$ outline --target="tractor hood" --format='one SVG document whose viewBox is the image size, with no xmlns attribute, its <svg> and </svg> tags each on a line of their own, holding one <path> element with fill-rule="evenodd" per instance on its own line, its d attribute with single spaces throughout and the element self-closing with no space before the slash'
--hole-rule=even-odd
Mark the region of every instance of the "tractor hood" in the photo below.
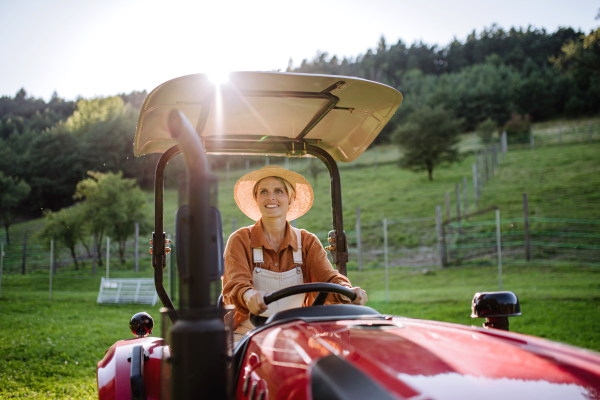
<svg viewBox="0 0 600 400">
<path fill-rule="evenodd" d="M 333 354 L 353 366 L 394 397 L 401 399 L 464 399 L 512 400 L 537 398 L 544 399 L 600 399 L 600 358 L 598 354 L 523 335 L 498 330 L 394 317 L 385 319 L 315 322 L 296 321 L 276 326 L 257 333 L 248 347 L 246 354 L 250 362 L 245 371 L 256 372 L 256 376 L 277 377 L 265 383 L 269 393 L 292 390 L 290 385 L 300 391 L 310 388 L 317 360 Z M 336 370 L 326 372 L 330 382 L 336 381 Z"/>
<path fill-rule="evenodd" d="M 349 162 L 357 158 L 368 147 L 390 119 L 402 101 L 402 95 L 396 90 L 386 85 L 357 78 L 333 76 L 267 72 L 231 72 L 226 83 L 214 84 L 206 74 L 188 75 L 165 82 L 150 93 L 143 104 L 138 121 L 134 145 L 134 155 L 139 156 L 151 153 L 162 153 L 177 144 L 167 129 L 167 117 L 174 108 L 182 111 L 196 129 L 197 133 L 203 140 L 208 153 L 241 153 L 256 154 L 258 151 L 247 151 L 244 142 L 285 143 L 295 142 L 294 155 L 301 154 L 303 142 L 315 145 L 325 150 L 337 161 Z M 284 155 L 289 152 L 276 147 L 272 148 L 266 147 L 263 153 Z"/>
</svg>

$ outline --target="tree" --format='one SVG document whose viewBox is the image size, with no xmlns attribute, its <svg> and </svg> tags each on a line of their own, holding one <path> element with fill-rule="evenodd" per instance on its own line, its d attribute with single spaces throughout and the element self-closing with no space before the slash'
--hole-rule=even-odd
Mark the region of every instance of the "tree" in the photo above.
<svg viewBox="0 0 600 400">
<path fill-rule="evenodd" d="M 429 182 L 433 180 L 433 171 L 435 167 L 460 161 L 461 157 L 457 146 L 459 142 L 459 135 L 465 120 L 455 118 L 452 113 L 441 106 L 433 108 L 423 106 L 410 115 L 407 123 L 401 126 L 395 133 L 396 142 L 400 145 L 403 155 L 399 162 L 401 167 L 414 171 L 428 171 Z"/>
<path fill-rule="evenodd" d="M 68 131 L 79 137 L 85 136 L 91 127 L 100 122 L 111 121 L 127 114 L 127 109 L 122 98 L 118 96 L 113 97 L 86 99 L 79 100 L 77 104 L 77 110 L 65 121 L 65 126 Z"/>
<path fill-rule="evenodd" d="M 83 204 L 80 203 L 61 210 L 57 212 L 53 212 L 49 210 L 44 213 L 45 217 L 45 225 L 42 231 L 40 231 L 39 236 L 48 240 L 54 239 L 58 245 L 61 245 L 69 250 L 74 262 L 76 271 L 79 269 L 76 253 L 76 246 L 78 242 L 83 242 L 87 236 L 86 221 L 86 217 Z"/>
<path fill-rule="evenodd" d="M 556 67 L 562 70 L 582 70 L 588 73 L 600 74 L 600 28 L 592 31 L 589 35 L 583 35 L 577 40 L 568 40 L 561 48 L 561 55 L 550 57 L 550 62 Z"/>
<path fill-rule="evenodd" d="M 0 214 L 2 218 L 6 233 L 6 241 L 8 245 L 10 243 L 9 228 L 13 218 L 15 209 L 16 209 L 21 201 L 27 197 L 30 191 L 30 186 L 25 182 L 9 176 L 5 176 L 3 172 L 0 171 Z"/>
<path fill-rule="evenodd" d="M 119 244 L 119 253 L 123 264 L 127 239 L 134 234 L 135 222 L 139 222 L 141 231 L 148 229 L 149 223 L 144 207 L 146 203 L 144 195 L 133 179 L 122 178 L 122 172 L 114 173 L 90 172 L 88 178 L 78 183 L 74 199 L 85 199 L 85 209 L 84 213 L 89 224 L 91 233 L 96 234 L 97 240 L 97 254 L 101 260 L 101 245 L 104 235 L 111 235 Z"/>
<path fill-rule="evenodd" d="M 497 125 L 495 121 L 490 118 L 488 118 L 479 124 L 476 129 L 477 135 L 481 137 L 482 141 L 485 143 L 491 143 L 493 135 L 497 129 Z"/>
</svg>

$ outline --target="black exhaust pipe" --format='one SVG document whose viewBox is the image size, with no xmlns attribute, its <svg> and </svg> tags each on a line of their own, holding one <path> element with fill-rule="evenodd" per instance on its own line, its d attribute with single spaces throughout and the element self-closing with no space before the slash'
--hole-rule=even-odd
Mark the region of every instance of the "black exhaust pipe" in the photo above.
<svg viewBox="0 0 600 400">
<path fill-rule="evenodd" d="M 180 301 L 179 318 L 175 323 L 171 331 L 171 383 L 173 399 L 189 400 L 203 398 L 220 400 L 227 398 L 227 362 L 226 331 L 221 313 L 215 305 L 211 305 L 210 245 L 216 233 L 212 231 L 210 223 L 210 185 L 215 179 L 211 172 L 204 146 L 194 128 L 184 114 L 174 109 L 169 116 L 168 125 L 171 135 L 176 139 L 185 159 L 189 175 L 189 208 L 190 212 L 189 237 L 184 242 L 187 247 L 188 261 L 188 276 L 180 276 Z"/>
</svg>

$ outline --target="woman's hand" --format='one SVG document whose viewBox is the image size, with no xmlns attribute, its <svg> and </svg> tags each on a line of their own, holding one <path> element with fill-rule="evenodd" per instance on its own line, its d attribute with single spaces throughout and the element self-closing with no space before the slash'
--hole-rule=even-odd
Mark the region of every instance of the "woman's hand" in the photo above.
<svg viewBox="0 0 600 400">
<path fill-rule="evenodd" d="M 359 287 L 352 287 L 351 290 L 355 292 L 356 296 L 355 300 L 351 303 L 354 304 L 361 305 L 365 305 L 368 299 L 367 296 L 366 292 Z"/>
<path fill-rule="evenodd" d="M 259 315 L 265 312 L 268 308 L 264 301 L 264 297 L 269 293 L 253 289 L 250 289 L 243 294 L 243 298 L 245 302 L 247 307 L 253 315 Z"/>
<path fill-rule="evenodd" d="M 359 287 L 353 287 L 349 289 L 355 292 L 356 296 L 355 300 L 350 303 L 352 304 L 361 305 L 365 305 L 367 301 L 367 297 L 366 292 Z M 346 301 L 350 302 L 350 300 L 347 296 L 340 295 L 341 298 Z"/>
</svg>

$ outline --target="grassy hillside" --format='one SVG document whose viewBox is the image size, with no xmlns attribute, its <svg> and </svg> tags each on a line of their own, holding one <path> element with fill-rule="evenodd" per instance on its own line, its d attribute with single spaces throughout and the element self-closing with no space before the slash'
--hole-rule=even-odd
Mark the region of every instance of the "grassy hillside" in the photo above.
<svg viewBox="0 0 600 400">
<path fill-rule="evenodd" d="M 600 219 L 600 209 L 596 206 L 600 201 L 600 143 L 535 148 L 535 150 L 513 150 L 508 152 L 496 175 L 491 178 L 489 184 L 483 191 L 479 209 L 494 205 L 500 206 L 503 217 L 523 217 L 522 194 L 528 192 L 530 216 Z M 436 205 L 444 205 L 444 192 L 450 192 L 452 213 L 455 207 L 454 192 L 456 183 L 462 183 L 463 177 L 467 177 L 469 189 L 469 210 L 475 211 L 472 184 L 471 164 L 475 162 L 475 156 L 469 155 L 459 164 L 434 170 L 434 182 L 428 182 L 426 173 L 415 173 L 400 169 L 393 163 L 379 164 L 376 168 L 369 164 L 352 169 L 349 165 L 342 165 L 341 173 L 343 197 L 344 221 L 347 230 L 353 229 L 355 222 L 355 208 L 361 206 L 362 222 L 380 221 L 385 217 L 392 220 L 411 218 L 434 217 Z M 315 232 L 331 230 L 331 204 L 328 178 L 325 172 L 319 174 L 317 180 L 307 173 L 308 161 L 303 159 L 291 160 L 290 168 L 305 175 L 315 190 L 315 201 L 311 210 L 297 221 L 297 226 Z M 219 170 L 219 204 L 226 236 L 231 232 L 231 218 L 236 218 L 238 228 L 252 223 L 237 207 L 233 198 L 233 187 L 236 181 L 246 171 L 232 171 L 229 182 Z M 165 196 L 165 222 L 167 230 L 173 231 L 177 195 L 175 189 L 167 189 Z M 394 147 L 380 147 L 379 154 L 394 153 Z M 271 157 L 269 162 L 283 165 L 283 159 Z M 149 201 L 153 200 L 153 194 L 149 194 Z"/>
</svg>

